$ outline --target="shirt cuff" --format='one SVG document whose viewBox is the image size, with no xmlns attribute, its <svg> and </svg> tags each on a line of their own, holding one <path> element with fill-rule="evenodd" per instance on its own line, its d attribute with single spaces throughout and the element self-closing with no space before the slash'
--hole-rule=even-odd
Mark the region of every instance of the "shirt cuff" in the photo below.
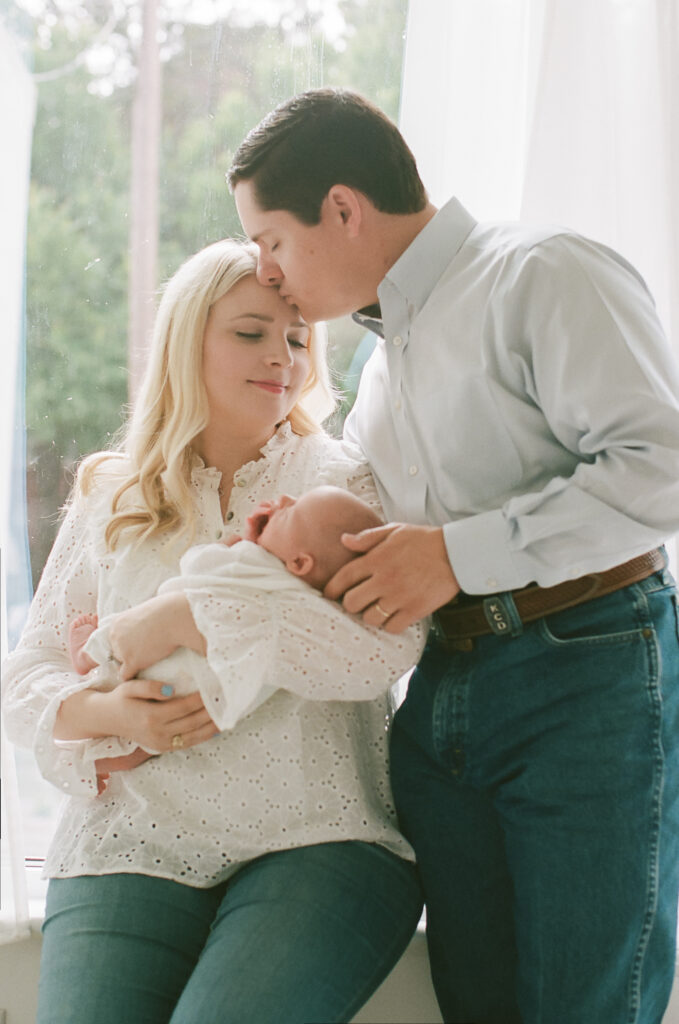
<svg viewBox="0 0 679 1024">
<path fill-rule="evenodd" d="M 70 741 L 59 741 L 54 739 L 54 729 L 59 708 L 65 698 L 88 687 L 87 681 L 82 681 L 77 685 L 67 687 L 50 701 L 41 716 L 35 740 L 34 751 L 39 770 L 44 778 L 69 796 L 97 796 L 96 774 L 88 740 Z"/>
<path fill-rule="evenodd" d="M 530 559 L 519 552 L 510 552 L 508 540 L 509 527 L 501 510 L 493 510 L 457 521 L 446 523 L 443 528 L 444 538 L 449 561 L 463 593 L 481 595 L 507 591 L 523 587 L 535 580 L 535 568 Z"/>
</svg>

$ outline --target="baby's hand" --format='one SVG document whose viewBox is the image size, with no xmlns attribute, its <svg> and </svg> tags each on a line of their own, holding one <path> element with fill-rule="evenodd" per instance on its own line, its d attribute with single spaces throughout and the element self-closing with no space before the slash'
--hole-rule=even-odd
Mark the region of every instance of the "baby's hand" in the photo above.
<svg viewBox="0 0 679 1024">
<path fill-rule="evenodd" d="M 252 542 L 257 543 L 263 531 L 266 526 L 274 508 L 274 502 L 270 501 L 264 501 L 258 504 L 258 505 L 250 516 L 246 520 L 246 525 L 244 533 L 244 539 Z"/>
</svg>

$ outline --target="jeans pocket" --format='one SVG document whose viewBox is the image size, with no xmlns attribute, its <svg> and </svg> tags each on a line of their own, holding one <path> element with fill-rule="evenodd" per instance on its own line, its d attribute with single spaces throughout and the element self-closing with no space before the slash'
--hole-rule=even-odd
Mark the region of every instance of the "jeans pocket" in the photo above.
<svg viewBox="0 0 679 1024">
<path fill-rule="evenodd" d="M 619 592 L 545 617 L 537 623 L 539 635 L 544 642 L 552 646 L 610 645 L 631 643 L 644 635 L 643 630 L 629 600 Z"/>
</svg>

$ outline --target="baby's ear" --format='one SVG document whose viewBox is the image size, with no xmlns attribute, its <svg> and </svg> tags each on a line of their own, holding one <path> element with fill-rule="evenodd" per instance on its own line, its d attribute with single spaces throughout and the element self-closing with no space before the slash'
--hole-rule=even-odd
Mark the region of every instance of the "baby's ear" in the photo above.
<svg viewBox="0 0 679 1024">
<path fill-rule="evenodd" d="M 293 558 L 287 560 L 285 564 L 287 569 L 295 575 L 302 577 L 309 575 L 313 570 L 315 562 L 314 558 L 310 553 L 302 552 Z"/>
</svg>

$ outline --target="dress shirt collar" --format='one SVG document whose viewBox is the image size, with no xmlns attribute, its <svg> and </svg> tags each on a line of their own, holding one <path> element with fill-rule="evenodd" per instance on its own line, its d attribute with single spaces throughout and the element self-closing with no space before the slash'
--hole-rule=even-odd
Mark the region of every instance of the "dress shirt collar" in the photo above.
<svg viewBox="0 0 679 1024">
<path fill-rule="evenodd" d="M 389 284 L 402 296 L 412 314 L 417 314 L 423 307 L 440 278 L 470 233 L 477 223 L 456 199 L 452 198 L 443 206 L 416 236 L 408 247 L 386 274 L 378 289 L 382 311 L 388 306 Z"/>
</svg>

